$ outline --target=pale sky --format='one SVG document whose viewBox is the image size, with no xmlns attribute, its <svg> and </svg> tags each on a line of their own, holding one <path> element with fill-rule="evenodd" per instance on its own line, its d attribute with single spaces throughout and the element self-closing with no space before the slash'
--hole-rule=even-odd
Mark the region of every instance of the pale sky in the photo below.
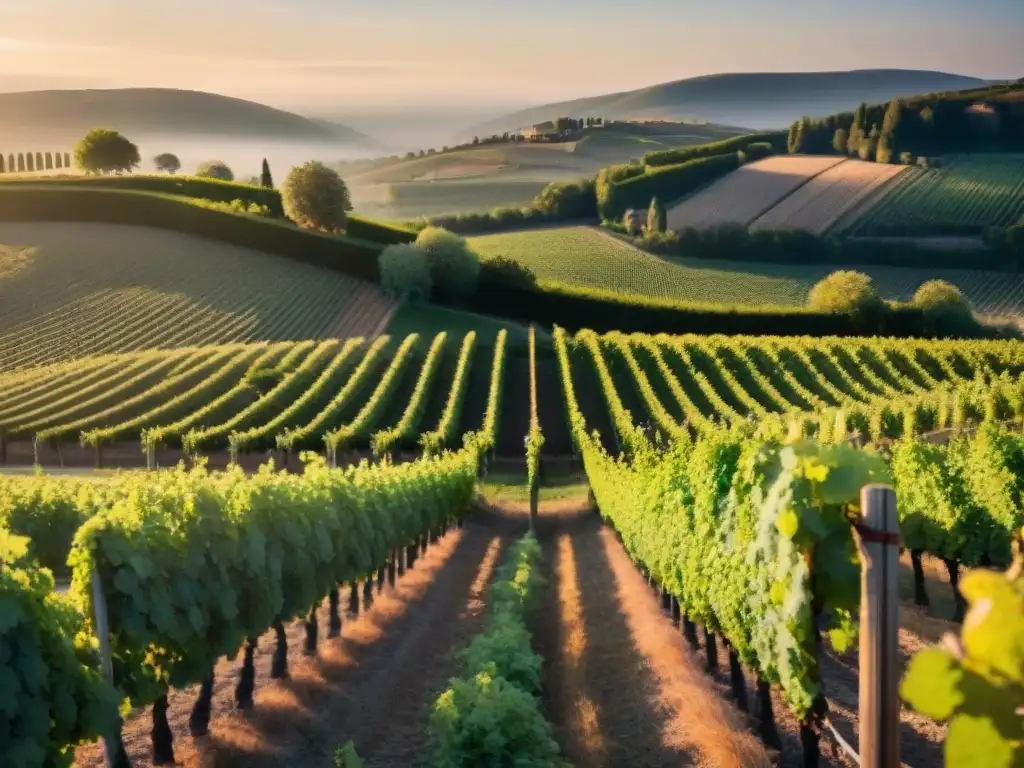
<svg viewBox="0 0 1024 768">
<path fill-rule="evenodd" d="M 50 87 L 168 86 L 206 90 L 287 106 L 320 103 L 349 107 L 522 105 L 624 90 L 686 77 L 719 72 L 828 70 L 882 67 L 933 69 L 991 78 L 1024 77 L 1024 0 L 714 0 L 576 0 L 129 0 L 0 0 L 0 91 Z"/>
</svg>

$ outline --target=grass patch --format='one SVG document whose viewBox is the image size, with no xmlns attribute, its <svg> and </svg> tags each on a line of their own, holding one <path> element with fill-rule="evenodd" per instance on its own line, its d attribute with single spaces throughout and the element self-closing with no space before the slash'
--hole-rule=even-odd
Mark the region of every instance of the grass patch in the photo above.
<svg viewBox="0 0 1024 768">
<path fill-rule="evenodd" d="M 809 290 L 818 280 L 837 270 L 851 268 L 868 274 L 883 298 L 906 301 L 927 279 L 940 278 L 957 284 L 977 312 L 1009 316 L 1024 313 L 1024 275 L 991 271 L 827 264 L 778 264 L 671 258 L 646 253 L 590 227 L 564 227 L 471 237 L 470 244 L 485 260 L 505 255 L 533 271 L 542 287 L 608 291 L 617 295 L 683 301 L 699 306 L 804 307 Z"/>
</svg>

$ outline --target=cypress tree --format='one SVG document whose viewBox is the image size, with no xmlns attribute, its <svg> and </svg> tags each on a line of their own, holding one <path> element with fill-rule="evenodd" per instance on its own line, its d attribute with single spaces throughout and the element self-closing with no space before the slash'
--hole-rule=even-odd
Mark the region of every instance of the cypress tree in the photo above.
<svg viewBox="0 0 1024 768">
<path fill-rule="evenodd" d="M 32 153 L 28 153 L 26 159 L 27 172 L 34 172 L 35 168 L 34 157 Z"/>
<path fill-rule="evenodd" d="M 64 154 L 64 168 L 71 168 L 71 162 L 70 153 L 66 152 Z"/>
<path fill-rule="evenodd" d="M 260 180 L 260 186 L 267 188 L 273 188 L 274 186 L 273 180 L 267 159 L 263 158 L 262 169 Z"/>
<path fill-rule="evenodd" d="M 45 152 L 45 166 L 46 170 L 52 170 L 54 166 L 53 165 L 53 152 Z"/>
<path fill-rule="evenodd" d="M 7 165 L 8 172 L 15 172 L 16 168 L 16 159 L 14 153 L 10 153 L 8 156 Z"/>
<path fill-rule="evenodd" d="M 4 173 L 5 171 L 4 157 L 1 153 L 0 156 L 0 173 Z"/>
<path fill-rule="evenodd" d="M 55 169 L 62 169 L 63 166 L 61 153 L 57 152 L 55 155 Z"/>
<path fill-rule="evenodd" d="M 665 232 L 667 227 L 667 221 L 666 212 L 657 197 L 653 197 L 649 207 L 646 226 L 648 232 Z"/>
<path fill-rule="evenodd" d="M 25 172 L 26 168 L 25 159 L 24 153 L 18 153 L 17 160 L 17 166 L 18 172 Z"/>
<path fill-rule="evenodd" d="M 36 170 L 44 170 L 44 157 L 42 152 L 37 152 L 35 156 L 35 162 Z"/>
</svg>

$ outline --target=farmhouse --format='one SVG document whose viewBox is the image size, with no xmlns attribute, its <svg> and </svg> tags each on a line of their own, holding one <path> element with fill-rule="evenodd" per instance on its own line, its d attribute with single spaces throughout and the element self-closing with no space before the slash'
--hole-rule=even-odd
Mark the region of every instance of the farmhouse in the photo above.
<svg viewBox="0 0 1024 768">
<path fill-rule="evenodd" d="M 530 141 L 535 141 L 545 139 L 556 138 L 561 134 L 553 121 L 546 121 L 524 129 L 520 132 L 525 140 Z"/>
</svg>

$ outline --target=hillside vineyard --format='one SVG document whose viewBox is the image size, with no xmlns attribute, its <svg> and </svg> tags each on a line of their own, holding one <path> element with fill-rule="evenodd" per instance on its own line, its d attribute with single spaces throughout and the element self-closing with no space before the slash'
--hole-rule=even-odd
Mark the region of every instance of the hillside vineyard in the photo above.
<svg viewBox="0 0 1024 768">
<path fill-rule="evenodd" d="M 306 450 L 326 451 L 328 458 L 369 451 L 378 456 L 458 447 L 459 436 L 479 428 L 486 413 L 495 412 L 498 453 L 516 456 L 518 440 L 531 429 L 517 408 L 498 409 L 498 404 L 530 393 L 502 389 L 506 367 L 514 381 L 528 359 L 550 360 L 551 350 L 507 349 L 505 332 L 481 342 L 474 331 L 460 338 L 444 332 L 434 336 L 224 345 L 102 356 L 3 374 L 0 421 L 5 461 L 88 462 L 77 445 L 93 448 L 99 461 L 108 448 L 111 464 L 177 460 L 175 456 L 266 454 L 281 451 L 280 458 Z M 572 339 L 571 372 L 587 403 L 605 402 L 605 412 L 591 415 L 595 423 L 611 422 L 601 437 L 608 448 L 643 423 L 666 440 L 717 426 L 754 421 L 784 425 L 796 418 L 820 437 L 855 432 L 872 439 L 958 426 L 967 421 L 1021 415 L 1019 376 L 1024 369 L 1024 344 L 1011 341 L 944 341 L 771 337 L 600 335 L 585 330 Z M 568 416 L 547 379 L 540 391 L 547 417 L 548 453 L 569 453 Z"/>
</svg>

